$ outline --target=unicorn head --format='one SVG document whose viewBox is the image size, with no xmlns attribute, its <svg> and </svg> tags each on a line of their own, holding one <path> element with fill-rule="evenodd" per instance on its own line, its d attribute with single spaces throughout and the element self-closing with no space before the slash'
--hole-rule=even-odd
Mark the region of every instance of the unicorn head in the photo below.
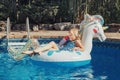
<svg viewBox="0 0 120 80">
<path fill-rule="evenodd" d="M 85 28 L 89 28 L 89 31 L 88 29 L 87 31 L 91 32 L 90 29 L 92 29 L 93 26 L 94 27 L 92 31 L 92 32 L 94 32 L 95 35 L 94 36 L 98 37 L 100 41 L 104 41 L 106 38 L 104 34 L 104 33 L 102 25 L 104 24 L 104 20 L 102 16 L 100 15 L 92 15 L 92 16 L 88 14 L 87 13 L 84 17 L 84 19 L 82 25 L 80 26 L 80 30 L 82 33 Z M 92 27 L 91 28 L 90 28 L 88 27 Z"/>
<path fill-rule="evenodd" d="M 92 41 L 94 37 L 97 37 L 101 42 L 105 40 L 106 39 L 106 35 L 105 37 L 104 33 L 101 23 L 97 20 L 95 21 L 93 21 L 89 23 L 86 25 L 85 26 L 83 30 L 82 41 L 83 47 L 84 45 L 85 51 L 83 51 L 87 54 L 89 54 L 91 52 L 92 48 Z"/>
<path fill-rule="evenodd" d="M 93 31 L 94 35 L 94 37 L 97 37 L 101 42 L 105 40 L 106 38 L 106 36 L 105 36 L 103 28 L 100 22 L 98 21 L 94 21 Z"/>
</svg>

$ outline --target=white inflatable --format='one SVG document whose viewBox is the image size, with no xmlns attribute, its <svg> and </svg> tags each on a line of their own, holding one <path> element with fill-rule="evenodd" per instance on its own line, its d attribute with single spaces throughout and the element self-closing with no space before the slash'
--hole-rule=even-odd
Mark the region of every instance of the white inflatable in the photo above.
<svg viewBox="0 0 120 80">
<path fill-rule="evenodd" d="M 97 38 L 101 41 L 104 41 L 106 39 L 106 35 L 105 37 L 104 32 L 102 26 L 99 21 L 94 21 L 89 23 L 85 26 L 84 27 L 83 32 L 82 43 L 85 49 L 84 52 L 76 51 L 47 51 L 39 55 L 34 55 L 31 57 L 31 61 L 34 63 L 39 64 L 37 65 L 45 64 L 49 66 L 50 65 L 57 65 L 67 67 L 77 67 L 89 64 L 91 60 L 91 56 L 90 53 L 92 49 L 92 41 L 94 37 L 99 37 Z"/>
</svg>

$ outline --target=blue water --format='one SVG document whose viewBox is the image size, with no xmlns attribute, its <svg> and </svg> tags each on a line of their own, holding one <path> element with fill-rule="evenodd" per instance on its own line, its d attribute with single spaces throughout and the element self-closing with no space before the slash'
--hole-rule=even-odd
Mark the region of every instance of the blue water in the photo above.
<svg viewBox="0 0 120 80">
<path fill-rule="evenodd" d="M 120 58 L 120 42 L 109 42 L 107 41 L 103 43 L 96 41 L 94 41 L 92 52 L 91 51 L 92 59 L 91 64 L 81 67 L 73 68 L 55 67 L 42 66 L 38 66 L 31 63 L 30 58 L 29 56 L 28 56 L 22 60 L 18 61 L 13 60 L 8 54 L 5 48 L 7 46 L 3 46 L 3 44 L 4 43 L 0 42 L 1 46 L 0 44 L 0 80 L 119 80 L 120 78 Z M 58 41 L 57 39 L 56 41 Z"/>
</svg>

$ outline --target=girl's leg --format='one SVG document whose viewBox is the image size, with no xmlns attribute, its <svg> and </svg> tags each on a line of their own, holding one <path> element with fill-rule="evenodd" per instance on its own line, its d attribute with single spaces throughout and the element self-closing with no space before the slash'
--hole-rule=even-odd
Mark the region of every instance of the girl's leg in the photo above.
<svg viewBox="0 0 120 80">
<path fill-rule="evenodd" d="M 52 41 L 53 42 L 48 43 L 45 47 L 35 49 L 34 52 L 38 53 L 39 52 L 40 53 L 47 50 L 53 49 L 54 50 L 58 50 L 59 49 L 56 43 Z"/>
<path fill-rule="evenodd" d="M 22 52 L 26 54 L 38 53 L 42 53 L 44 51 L 52 49 L 54 50 L 58 50 L 59 49 L 56 44 L 56 43 L 52 41 L 53 42 L 48 43 L 45 47 L 39 48 L 39 47 L 32 51 L 28 51 Z"/>
<path fill-rule="evenodd" d="M 32 54 L 34 52 L 32 51 L 24 51 L 23 54 Z"/>
<path fill-rule="evenodd" d="M 33 48 L 36 49 L 39 47 L 40 47 L 40 45 L 37 39 L 32 39 Z"/>
<path fill-rule="evenodd" d="M 30 39 L 32 40 L 32 44 L 31 42 L 32 46 L 30 46 L 34 49 L 36 49 L 40 47 L 40 45 L 37 39 Z M 30 54 L 34 52 L 32 51 L 25 51 L 22 53 L 26 54 Z"/>
</svg>

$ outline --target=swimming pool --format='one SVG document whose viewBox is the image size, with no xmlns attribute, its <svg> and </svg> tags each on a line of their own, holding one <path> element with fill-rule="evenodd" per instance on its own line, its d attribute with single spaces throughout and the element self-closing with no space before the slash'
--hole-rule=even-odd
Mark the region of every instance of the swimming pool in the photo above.
<svg viewBox="0 0 120 80">
<path fill-rule="evenodd" d="M 6 52 L 5 40 L 0 40 L 0 76 L 0 80 L 119 80 L 120 78 L 119 74 L 120 72 L 119 68 L 120 68 L 120 48 L 120 42 L 113 42 L 107 41 L 102 43 L 98 41 L 95 40 L 93 44 L 94 45 L 91 53 L 92 57 L 92 59 L 91 64 L 81 67 L 73 68 L 55 67 L 41 66 L 43 65 L 38 66 L 31 63 L 30 58 L 28 56 L 22 60 L 18 61 L 16 61 L 9 57 L 7 51 Z M 39 41 L 41 41 L 44 43 L 46 43 L 45 39 L 39 39 Z M 15 40 L 13 39 L 12 41 L 24 41 L 22 40 L 17 39 Z M 47 38 L 47 42 L 51 41 L 52 39 L 48 39 Z M 57 39 L 53 39 L 54 40 L 57 42 L 59 42 L 59 40 Z"/>
</svg>

